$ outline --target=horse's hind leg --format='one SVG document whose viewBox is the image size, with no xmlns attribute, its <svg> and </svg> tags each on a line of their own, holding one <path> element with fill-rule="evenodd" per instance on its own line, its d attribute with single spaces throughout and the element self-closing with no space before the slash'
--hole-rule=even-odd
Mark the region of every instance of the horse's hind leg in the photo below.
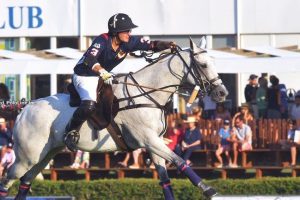
<svg viewBox="0 0 300 200">
<path fill-rule="evenodd" d="M 171 185 L 170 180 L 168 176 L 165 163 L 165 159 L 164 159 L 160 157 L 155 154 L 151 153 L 151 156 L 154 163 L 160 179 L 160 184 L 163 190 L 163 192 L 165 200 L 174 200 L 174 196 Z"/>
<path fill-rule="evenodd" d="M 148 143 L 146 147 L 147 150 L 171 162 L 175 165 L 176 165 L 179 171 L 185 174 L 193 184 L 194 185 L 202 189 L 204 195 L 208 197 L 216 196 L 217 192 L 213 188 L 204 184 L 201 178 L 196 174 L 192 168 L 188 166 L 182 158 L 177 155 L 172 151 L 164 144 L 163 140 L 158 137 L 155 138 L 151 137 L 148 138 Z M 151 133 L 148 135 L 153 135 L 156 133 Z"/>
<path fill-rule="evenodd" d="M 18 193 L 15 199 L 18 200 L 26 200 L 26 198 L 27 194 L 30 189 L 31 183 L 34 179 L 46 166 L 56 153 L 57 153 L 63 149 L 61 148 L 58 148 L 50 150 L 44 159 L 32 166 L 29 171 L 28 171 L 20 178 L 21 184 L 20 182 Z"/>
</svg>

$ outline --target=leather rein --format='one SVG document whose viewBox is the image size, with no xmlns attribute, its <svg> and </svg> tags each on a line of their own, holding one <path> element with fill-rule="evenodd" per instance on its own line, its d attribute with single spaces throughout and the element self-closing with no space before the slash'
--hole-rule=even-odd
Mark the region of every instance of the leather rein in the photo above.
<svg viewBox="0 0 300 200">
<path fill-rule="evenodd" d="M 145 67 L 148 67 L 167 57 L 171 55 L 172 57 L 177 56 L 181 59 L 185 66 L 188 70 L 186 74 L 182 77 L 178 75 L 171 72 L 174 76 L 178 76 L 182 80 L 180 84 L 169 85 L 155 89 L 150 90 L 146 91 L 141 87 L 139 87 L 139 83 L 134 79 L 132 71 L 125 76 L 125 89 L 128 97 L 118 99 L 117 102 L 128 101 L 128 105 L 119 109 L 119 111 L 127 110 L 131 109 L 147 107 L 150 108 L 157 108 L 165 112 L 166 112 L 166 104 L 171 100 L 169 99 L 165 105 L 160 105 L 154 98 L 150 96 L 150 94 L 159 90 L 174 87 L 178 88 L 180 86 L 185 82 L 189 74 L 191 74 L 196 84 L 200 86 L 202 95 L 209 94 L 214 85 L 214 82 L 221 78 L 218 76 L 210 80 L 208 78 L 203 72 L 200 68 L 206 68 L 206 66 L 202 65 L 195 60 L 194 56 L 202 53 L 206 53 L 206 51 L 201 51 L 197 53 L 193 53 L 191 49 L 190 51 L 191 64 L 189 66 L 181 55 L 179 51 L 184 51 L 178 46 L 170 53 L 165 54 L 161 54 L 157 59 L 151 59 L 147 58 L 146 60 L 152 62 Z M 141 94 L 131 96 L 129 92 L 128 86 L 126 83 L 128 79 L 129 78 L 135 83 L 137 88 L 141 91 Z M 143 97 L 141 96 L 148 98 L 154 104 L 136 104 L 133 98 Z M 205 81 L 201 75 L 202 73 L 205 78 Z"/>
<path fill-rule="evenodd" d="M 119 109 L 118 111 L 122 111 L 131 109 L 144 108 L 155 108 L 160 109 L 164 118 L 164 125 L 163 129 L 159 135 L 162 136 L 165 132 L 167 127 L 166 122 L 167 117 L 165 113 L 167 112 L 166 105 L 170 101 L 172 94 L 169 99 L 165 105 L 160 105 L 150 94 L 159 90 L 160 89 L 164 89 L 172 87 L 176 87 L 176 90 L 174 92 L 178 90 L 178 87 L 182 85 L 187 79 L 189 74 L 191 74 L 196 84 L 200 86 L 200 90 L 203 96 L 209 93 L 213 87 L 213 83 L 219 79 L 219 76 L 210 80 L 208 78 L 201 69 L 207 67 L 196 62 L 194 56 L 202 53 L 206 53 L 206 51 L 202 51 L 195 53 L 191 50 L 189 50 L 190 54 L 191 62 L 189 66 L 181 55 L 179 51 L 184 51 L 178 46 L 169 53 L 165 54 L 161 54 L 157 59 L 151 59 L 147 58 L 146 60 L 152 62 L 145 67 L 148 67 L 167 57 L 171 55 L 172 57 L 177 56 L 181 59 L 184 64 L 185 68 L 188 69 L 186 74 L 182 77 L 176 74 L 171 71 L 171 73 L 181 79 L 181 83 L 178 85 L 177 84 L 164 86 L 157 89 L 153 89 L 146 92 L 142 87 L 139 87 L 139 83 L 136 81 L 131 72 L 126 75 L 124 83 L 126 92 L 128 97 L 118 99 L 117 102 L 128 101 L 128 105 Z M 127 83 L 128 79 L 129 78 L 135 83 L 137 88 L 141 91 L 141 94 L 133 96 L 130 95 Z M 139 104 L 135 103 L 134 99 L 142 96 L 148 98 L 152 103 Z M 205 81 L 201 75 L 201 72 L 205 78 Z"/>
</svg>

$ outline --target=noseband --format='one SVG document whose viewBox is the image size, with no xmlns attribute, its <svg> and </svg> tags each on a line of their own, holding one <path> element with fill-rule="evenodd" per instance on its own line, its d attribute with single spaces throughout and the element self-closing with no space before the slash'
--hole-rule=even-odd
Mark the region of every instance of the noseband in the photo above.
<svg viewBox="0 0 300 200">
<path fill-rule="evenodd" d="M 203 68 L 207 68 L 207 67 L 204 63 L 203 65 L 197 62 L 194 56 L 204 53 L 208 53 L 205 50 L 195 53 L 191 50 L 188 51 L 190 51 L 190 55 L 191 61 L 190 65 L 188 65 L 179 52 L 180 47 L 177 47 L 175 51 L 177 56 L 182 60 L 184 64 L 187 69 L 187 73 L 183 76 L 182 81 L 182 82 L 186 82 L 187 79 L 190 74 L 193 77 L 195 84 L 200 86 L 200 90 L 202 94 L 203 95 L 208 94 L 212 93 L 211 92 L 216 86 L 215 82 L 221 78 L 218 76 L 214 78 L 210 79 L 207 76 L 203 71 Z"/>
</svg>

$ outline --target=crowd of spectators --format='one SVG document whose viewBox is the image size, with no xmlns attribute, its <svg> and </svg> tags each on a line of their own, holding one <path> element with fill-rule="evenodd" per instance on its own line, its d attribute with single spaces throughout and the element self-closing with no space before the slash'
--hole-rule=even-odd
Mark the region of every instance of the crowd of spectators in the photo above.
<svg viewBox="0 0 300 200">
<path fill-rule="evenodd" d="M 287 139 L 283 142 L 290 148 L 291 154 L 290 166 L 295 166 L 297 150 L 300 144 L 295 138 L 299 138 L 297 130 L 296 120 L 300 120 L 300 91 L 296 92 L 292 102 L 288 97 L 286 86 L 279 82 L 278 77 L 272 75 L 268 78 L 264 76 L 260 77 L 252 73 L 249 78 L 249 82 L 245 87 L 245 98 L 246 102 L 241 105 L 236 113 L 225 107 L 224 103 L 214 103 L 209 96 L 205 96 L 198 106 L 193 109 L 186 121 L 178 119 L 171 121 L 166 137 L 170 140 L 169 147 L 184 159 L 187 163 L 191 163 L 190 159 L 191 152 L 201 148 L 202 140 L 202 136 L 205 135 L 218 133 L 219 139 L 219 143 L 216 150 L 215 155 L 218 162 L 216 167 L 222 167 L 226 166 L 234 168 L 238 166 L 238 153 L 244 151 L 249 151 L 253 149 L 252 143 L 253 131 L 248 124 L 260 119 L 285 119 L 291 127 L 287 133 Z M 220 129 L 212 131 L 209 125 L 213 120 L 220 121 L 222 125 Z M 207 127 L 204 131 L 200 126 L 199 120 L 207 120 Z M 199 147 L 195 148 L 188 148 L 193 143 Z M 226 162 L 223 161 L 222 156 L 223 152 L 226 157 Z M 187 145 L 186 138 L 192 139 Z M 270 82 L 270 86 L 268 88 L 268 82 Z"/>
<path fill-rule="evenodd" d="M 300 118 L 299 110 L 298 106 L 294 106 L 296 103 L 296 99 L 300 99 L 300 91 L 294 94 L 295 102 L 289 102 L 289 96 L 287 93 L 287 89 L 284 83 L 280 83 L 279 77 L 272 75 L 268 78 L 264 76 L 259 77 L 253 73 L 249 78 L 249 82 L 246 86 L 244 91 L 246 103 L 247 103 L 252 111 L 254 116 L 257 120 L 258 118 L 277 119 L 286 119 L 290 118 L 295 120 Z M 270 82 L 270 86 L 268 88 L 268 82 Z"/>
<path fill-rule="evenodd" d="M 5 117 L 0 115 L 0 161 L 1 159 L 0 166 L 0 178 L 4 174 L 7 169 L 7 168 L 11 166 L 15 160 L 15 155 L 13 149 L 13 141 L 12 132 L 9 127 Z M 10 96 L 9 91 L 7 87 L 4 83 L 0 83 L 0 101 L 1 105 L 5 104 L 10 100 Z M 2 106 L 0 106 L 1 110 Z"/>
</svg>

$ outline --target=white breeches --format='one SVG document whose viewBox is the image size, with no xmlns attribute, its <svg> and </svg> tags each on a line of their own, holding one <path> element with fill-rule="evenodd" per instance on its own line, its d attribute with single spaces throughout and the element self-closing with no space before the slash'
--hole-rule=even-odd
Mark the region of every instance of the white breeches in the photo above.
<svg viewBox="0 0 300 200">
<path fill-rule="evenodd" d="M 81 76 L 74 74 L 73 75 L 73 83 L 82 101 L 83 100 L 89 100 L 96 101 L 97 99 L 97 89 L 98 81 L 99 77 L 93 76 Z"/>
</svg>

